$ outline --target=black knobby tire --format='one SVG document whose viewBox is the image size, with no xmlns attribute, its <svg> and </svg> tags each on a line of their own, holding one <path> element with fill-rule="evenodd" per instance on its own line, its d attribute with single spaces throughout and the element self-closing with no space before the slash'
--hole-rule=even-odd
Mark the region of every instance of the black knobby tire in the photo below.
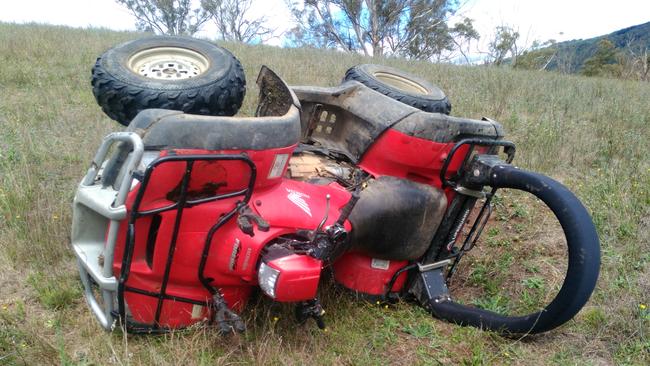
<svg viewBox="0 0 650 366">
<path fill-rule="evenodd" d="M 245 76 L 241 64 L 230 52 L 209 42 L 185 37 L 157 36 L 134 40 L 114 47 L 98 58 L 92 70 L 92 79 L 93 93 L 98 103 L 109 117 L 126 126 L 140 111 L 150 108 L 159 108 L 177 110 L 189 113 L 206 115 L 231 116 L 237 113 L 245 96 Z"/>
<path fill-rule="evenodd" d="M 365 85 L 382 94 L 390 97 L 403 103 L 427 112 L 449 114 L 451 111 L 451 104 L 445 94 L 441 89 L 425 80 L 413 75 L 391 67 L 381 65 L 369 64 L 361 64 L 351 68 L 346 72 L 344 80 L 355 80 Z"/>
</svg>

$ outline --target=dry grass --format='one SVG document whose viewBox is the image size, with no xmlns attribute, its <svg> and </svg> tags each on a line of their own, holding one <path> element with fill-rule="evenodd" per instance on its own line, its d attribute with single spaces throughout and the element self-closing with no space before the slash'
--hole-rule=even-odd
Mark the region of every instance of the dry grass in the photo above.
<svg viewBox="0 0 650 366">
<path fill-rule="evenodd" d="M 0 364 L 248 364 L 402 364 L 650 364 L 650 312 L 638 306 L 650 303 L 650 240 L 648 232 L 650 225 L 650 84 L 482 67 L 461 67 L 395 60 L 371 60 L 411 71 L 442 86 L 454 104 L 453 114 L 471 117 L 489 116 L 501 121 L 519 148 L 517 164 L 559 178 L 579 195 L 595 219 L 603 246 L 603 267 L 596 293 L 577 319 L 550 333 L 522 340 L 507 339 L 475 329 L 458 327 L 432 319 L 424 311 L 403 303 L 387 309 L 357 302 L 332 288 L 323 291 L 330 331 L 322 334 L 313 327 L 295 327 L 289 307 L 275 307 L 265 300 L 247 309 L 248 333 L 224 339 L 203 328 L 157 337 L 139 337 L 101 331 L 81 298 L 75 266 L 69 247 L 72 196 L 77 183 L 103 135 L 120 127 L 103 115 L 93 100 L 89 83 L 90 69 L 95 57 L 108 48 L 138 34 L 33 25 L 0 24 Z M 497 210 L 493 225 L 461 269 L 455 285 L 459 296 L 470 301 L 477 295 L 481 306 L 523 310 L 542 300 L 546 289 L 552 289 L 562 254 L 556 250 L 547 250 L 556 240 L 555 230 L 531 199 L 515 200 L 507 191 Z M 242 60 L 249 80 L 249 90 L 242 113 L 253 114 L 257 91 L 253 82 L 260 65 L 267 64 L 291 84 L 336 85 L 348 67 L 370 59 L 333 52 L 224 44 Z"/>
</svg>

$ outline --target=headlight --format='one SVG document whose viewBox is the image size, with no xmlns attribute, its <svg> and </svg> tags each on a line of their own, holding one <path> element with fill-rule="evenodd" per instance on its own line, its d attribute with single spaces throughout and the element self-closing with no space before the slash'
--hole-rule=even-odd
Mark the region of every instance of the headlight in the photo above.
<svg viewBox="0 0 650 366">
<path fill-rule="evenodd" d="M 273 268 L 262 262 L 260 265 L 258 273 L 258 281 L 260 286 L 264 293 L 272 298 L 275 298 L 275 292 L 277 280 L 281 272 Z"/>
</svg>

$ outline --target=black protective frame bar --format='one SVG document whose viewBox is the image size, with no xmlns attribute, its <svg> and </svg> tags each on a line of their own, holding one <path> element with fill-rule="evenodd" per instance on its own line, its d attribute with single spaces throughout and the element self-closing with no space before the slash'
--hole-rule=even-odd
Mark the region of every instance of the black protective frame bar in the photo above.
<svg viewBox="0 0 650 366">
<path fill-rule="evenodd" d="M 469 232 L 459 250 L 451 253 L 447 247 L 451 243 L 455 242 L 470 213 L 478 200 L 477 197 L 466 195 L 461 191 L 457 193 L 449 206 L 441 224 L 432 241 L 430 248 L 424 256 L 424 263 L 430 263 L 446 259 L 454 259 L 453 263 L 447 273 L 446 280 L 450 281 L 457 268 L 457 264 L 466 252 L 472 249 L 478 240 L 492 212 L 491 200 L 496 192 L 495 187 L 489 192 L 485 193 L 485 201 L 473 223 Z M 457 188 L 463 181 L 463 175 L 468 173 L 466 167 L 476 147 L 491 147 L 490 154 L 497 154 L 496 148 L 500 146 L 504 148 L 504 152 L 507 156 L 506 163 L 510 164 L 515 156 L 516 148 L 514 142 L 503 140 L 494 140 L 482 138 L 467 138 L 459 141 L 453 146 L 444 162 L 440 172 L 440 179 L 443 187 Z M 463 145 L 470 145 L 456 174 L 453 178 L 447 176 L 448 169 L 455 155 Z M 443 255 L 446 248 L 449 255 Z"/>
<path fill-rule="evenodd" d="M 485 193 L 485 201 L 473 223 L 470 230 L 458 252 L 443 256 L 443 251 L 450 242 L 455 241 L 467 218 L 478 201 L 477 197 L 471 196 L 458 192 L 448 207 L 444 217 L 427 251 L 421 259 L 424 265 L 447 259 L 453 260 L 451 266 L 447 272 L 445 279 L 448 284 L 457 268 L 458 263 L 465 253 L 473 248 L 481 235 L 487 223 L 492 212 L 491 201 L 497 189 L 493 188 L 490 192 Z M 482 138 L 467 138 L 459 141 L 453 146 L 443 163 L 440 173 L 442 188 L 449 187 L 456 188 L 461 182 L 468 163 L 476 147 L 492 147 L 491 153 L 496 154 L 495 148 L 502 146 L 507 157 L 506 162 L 511 163 L 515 156 L 516 148 L 514 142 L 503 140 L 494 140 Z M 455 176 L 451 179 L 447 177 L 448 168 L 460 148 L 466 144 L 470 146 Z M 402 272 L 415 270 L 417 263 L 410 263 L 396 272 L 389 282 L 387 290 L 384 295 L 384 299 L 389 299 L 392 287 Z"/>
<path fill-rule="evenodd" d="M 490 146 L 495 147 L 500 146 L 504 147 L 504 151 L 507 155 L 506 163 L 510 164 L 514 158 L 516 149 L 515 144 L 512 142 L 504 140 L 493 140 L 481 138 L 469 138 L 467 139 L 462 139 L 453 146 L 444 162 L 440 172 L 440 178 L 443 188 L 449 186 L 453 187 L 456 186 L 463 173 L 463 170 L 472 154 L 476 146 Z M 462 163 L 459 168 L 455 177 L 450 180 L 447 176 L 447 171 L 452 160 L 457 151 L 464 145 L 470 145 L 470 147 L 466 154 Z"/>
<path fill-rule="evenodd" d="M 202 253 L 198 276 L 201 282 L 212 295 L 217 291 L 210 285 L 211 279 L 206 279 L 203 273 L 211 245 L 212 239 L 217 230 L 236 214 L 240 207 L 247 205 L 250 200 L 256 180 L 256 166 L 246 154 L 241 154 L 201 155 L 170 155 L 155 160 L 146 168 L 135 200 L 130 210 L 126 240 L 118 286 L 117 296 L 119 321 L 125 326 L 128 331 L 135 333 L 160 333 L 170 330 L 159 325 L 160 317 L 164 300 L 169 300 L 199 305 L 209 305 L 209 303 L 187 298 L 170 295 L 166 292 L 178 236 L 184 209 L 214 201 L 243 196 L 242 200 L 237 202 L 234 208 L 222 216 L 216 224 L 212 226 L 207 236 Z M 171 210 L 176 210 L 176 215 L 160 292 L 153 292 L 126 285 L 130 272 L 135 244 L 135 223 L 140 218 Z M 242 161 L 251 169 L 247 188 L 236 191 L 193 200 L 186 199 L 194 163 L 198 161 Z M 178 200 L 172 204 L 157 209 L 138 211 L 154 170 L 161 165 L 169 162 L 185 162 L 185 172 L 182 179 Z M 158 298 L 154 324 L 136 324 L 127 319 L 124 295 L 126 291 L 148 296 Z"/>
</svg>

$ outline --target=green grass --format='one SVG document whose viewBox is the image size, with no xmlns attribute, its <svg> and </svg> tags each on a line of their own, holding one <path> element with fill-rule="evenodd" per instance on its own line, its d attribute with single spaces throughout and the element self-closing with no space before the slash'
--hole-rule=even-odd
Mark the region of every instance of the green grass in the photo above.
<svg viewBox="0 0 650 366">
<path fill-rule="evenodd" d="M 268 65 L 291 84 L 330 86 L 338 84 L 348 66 L 363 62 L 385 63 L 419 75 L 443 87 L 453 104 L 453 115 L 476 118 L 487 116 L 501 121 L 518 148 L 516 164 L 558 178 L 577 194 L 594 217 L 603 248 L 602 274 L 592 299 L 575 320 L 549 333 L 523 340 L 503 338 L 477 329 L 460 327 L 433 319 L 422 310 L 407 304 L 385 307 L 361 303 L 329 287 L 322 292 L 329 332 L 319 332 L 313 325 L 296 327 L 289 307 L 275 307 L 265 300 L 246 309 L 247 333 L 233 337 L 221 337 L 203 328 L 161 336 L 125 336 L 119 332 L 105 333 L 99 328 L 83 301 L 69 244 L 72 199 L 76 185 L 104 135 L 121 127 L 103 115 L 90 92 L 90 69 L 96 57 L 108 48 L 139 34 L 34 25 L 0 24 L 0 364 L 170 364 L 203 365 L 243 363 L 274 364 L 619 364 L 641 365 L 650 363 L 650 268 L 650 141 L 650 84 L 643 83 L 483 67 L 464 67 L 389 59 L 376 60 L 330 51 L 223 44 L 242 60 L 250 84 L 241 113 L 252 115 L 258 94 L 254 81 L 261 64 Z M 451 288 L 460 300 L 496 310 L 527 311 L 547 301 L 547 291 L 556 291 L 564 263 L 556 226 L 534 199 L 503 190 L 498 198 L 494 218 L 476 249 L 464 260 Z"/>
</svg>

